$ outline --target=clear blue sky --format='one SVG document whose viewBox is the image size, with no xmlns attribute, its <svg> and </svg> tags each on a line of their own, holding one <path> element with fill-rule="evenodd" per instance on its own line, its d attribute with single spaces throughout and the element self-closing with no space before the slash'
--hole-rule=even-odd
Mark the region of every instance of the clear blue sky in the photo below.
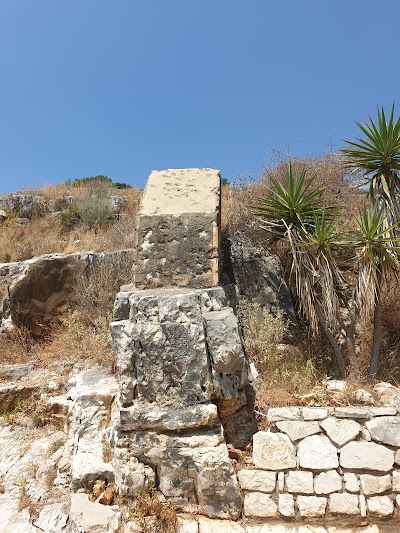
<svg viewBox="0 0 400 533">
<path fill-rule="evenodd" d="M 342 139 L 354 136 L 358 132 L 353 120 L 376 114 L 376 104 L 388 106 L 395 100 L 400 113 L 400 71 L 399 64 L 400 0 L 202 0 L 0 0 L 0 193 L 26 187 L 101 174 L 142 187 L 152 169 L 191 167 L 211 167 L 221 169 L 223 176 L 230 180 L 249 174 L 258 177 L 273 148 L 283 149 L 290 146 L 293 155 L 315 155 L 323 152 L 328 142 L 341 147 Z"/>
</svg>

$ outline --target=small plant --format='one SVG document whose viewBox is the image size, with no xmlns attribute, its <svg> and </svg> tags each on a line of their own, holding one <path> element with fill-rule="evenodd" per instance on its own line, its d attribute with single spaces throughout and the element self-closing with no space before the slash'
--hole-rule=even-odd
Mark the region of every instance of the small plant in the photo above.
<svg viewBox="0 0 400 533">
<path fill-rule="evenodd" d="M 56 440 L 51 443 L 50 444 L 48 448 L 48 454 L 49 458 L 51 456 L 66 443 L 64 438 L 61 438 Z"/>
<path fill-rule="evenodd" d="M 144 491 L 137 495 L 134 503 L 128 507 L 128 512 L 131 520 L 135 521 L 139 528 L 138 533 L 178 533 L 178 522 L 176 509 L 173 505 L 161 502 L 154 486 L 147 491 Z"/>
</svg>

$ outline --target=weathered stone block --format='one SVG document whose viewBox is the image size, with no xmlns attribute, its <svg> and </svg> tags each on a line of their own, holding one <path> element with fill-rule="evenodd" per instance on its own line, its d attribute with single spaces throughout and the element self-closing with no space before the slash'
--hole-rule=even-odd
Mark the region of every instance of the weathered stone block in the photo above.
<svg viewBox="0 0 400 533">
<path fill-rule="evenodd" d="M 337 453 L 337 450 L 326 436 L 313 435 L 305 438 L 299 444 L 297 453 L 301 468 L 305 468 L 315 470 L 328 470 L 337 468 L 339 465 Z"/>
<path fill-rule="evenodd" d="M 360 479 L 361 487 L 365 496 L 380 494 L 385 492 L 391 489 L 392 484 L 390 475 L 378 476 L 364 474 L 360 475 Z"/>
<path fill-rule="evenodd" d="M 276 426 L 279 430 L 288 435 L 293 442 L 300 440 L 306 437 L 320 432 L 320 428 L 318 422 L 314 421 L 304 422 L 306 421 L 279 421 L 281 422 L 276 422 Z"/>
<path fill-rule="evenodd" d="M 324 494 L 328 494 L 340 491 L 342 488 L 342 481 L 340 476 L 337 471 L 334 470 L 326 472 L 322 472 L 315 477 L 314 486 L 315 493 L 319 495 Z"/>
<path fill-rule="evenodd" d="M 278 515 L 278 510 L 277 506 L 274 502 L 268 495 L 258 492 L 254 492 L 245 495 L 244 502 L 243 512 L 246 517 L 272 518 L 276 518 Z"/>
<path fill-rule="evenodd" d="M 287 518 L 294 518 L 295 516 L 294 501 L 294 497 L 290 494 L 279 494 L 278 499 L 278 504 L 279 514 L 284 517 Z"/>
<path fill-rule="evenodd" d="M 296 467 L 296 460 L 294 447 L 288 436 L 283 434 L 260 431 L 253 436 L 253 461 L 255 466 L 262 469 L 278 471 L 279 470 L 284 470 Z"/>
<path fill-rule="evenodd" d="M 291 420 L 301 420 L 301 412 L 299 407 L 280 407 L 278 408 L 269 408 L 267 414 L 267 419 L 272 422 L 276 421 Z"/>
<path fill-rule="evenodd" d="M 400 492 L 400 471 L 398 470 L 394 470 L 393 473 L 393 492 Z"/>
<path fill-rule="evenodd" d="M 345 486 L 346 491 L 352 493 L 357 493 L 360 491 L 360 487 L 358 479 L 356 475 L 357 474 L 345 472 L 343 476 L 344 480 Z"/>
<path fill-rule="evenodd" d="M 335 493 L 330 495 L 329 500 L 329 510 L 332 514 L 355 515 L 360 515 L 359 503 L 359 499 L 357 495 L 350 494 L 346 493 Z"/>
<path fill-rule="evenodd" d="M 328 410 L 327 408 L 315 407 L 302 407 L 301 410 L 304 420 L 322 420 L 328 417 Z"/>
<path fill-rule="evenodd" d="M 340 451 L 340 465 L 344 468 L 359 470 L 369 470 L 383 472 L 387 472 L 392 469 L 394 461 L 394 452 L 383 446 L 371 442 L 359 441 L 354 441 L 345 445 Z"/>
<path fill-rule="evenodd" d="M 312 472 L 304 471 L 289 471 L 287 475 L 286 482 L 287 489 L 289 493 L 306 494 L 314 494 L 313 485 L 313 476 Z"/>
<path fill-rule="evenodd" d="M 361 429 L 361 427 L 358 423 L 353 420 L 338 420 L 333 417 L 329 417 L 321 422 L 321 426 L 325 431 L 330 439 L 337 447 L 341 447 L 352 440 L 357 437 Z"/>
<path fill-rule="evenodd" d="M 134 276 L 135 285 L 139 288 L 152 288 L 164 286 L 198 287 L 197 288 L 219 285 L 219 244 L 220 222 L 220 172 L 212 169 L 174 169 L 176 170 L 154 171 L 149 177 L 142 198 L 137 221 L 137 258 Z"/>
<path fill-rule="evenodd" d="M 366 422 L 366 426 L 370 433 L 373 440 L 389 445 L 393 446 L 400 447 L 400 416 L 382 416 Z"/>
<path fill-rule="evenodd" d="M 238 476 L 239 484 L 242 490 L 246 490 L 256 492 L 272 493 L 275 489 L 276 483 L 276 474 L 275 472 L 245 469 L 243 469 L 238 472 Z"/>
<path fill-rule="evenodd" d="M 387 496 L 374 496 L 366 500 L 368 512 L 372 515 L 381 518 L 387 518 L 392 516 L 394 509 L 394 505 L 392 500 Z"/>
<path fill-rule="evenodd" d="M 297 504 L 300 514 L 302 518 L 315 518 L 324 516 L 326 508 L 327 502 L 327 498 L 323 497 L 311 496 L 297 496 Z"/>
</svg>

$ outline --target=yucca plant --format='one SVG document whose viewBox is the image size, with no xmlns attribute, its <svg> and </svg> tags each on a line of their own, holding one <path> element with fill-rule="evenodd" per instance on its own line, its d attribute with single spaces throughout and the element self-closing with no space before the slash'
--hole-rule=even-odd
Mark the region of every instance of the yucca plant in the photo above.
<svg viewBox="0 0 400 533">
<path fill-rule="evenodd" d="M 332 254 L 332 249 L 337 238 L 334 209 L 330 207 L 322 207 L 323 188 L 313 187 L 312 180 L 307 180 L 306 171 L 302 170 L 296 174 L 289 163 L 286 174 L 287 188 L 272 178 L 273 187 L 266 197 L 258 198 L 258 204 L 255 209 L 255 213 L 261 220 L 261 226 L 270 232 L 272 241 L 286 238 L 288 245 L 288 259 L 285 272 L 288 283 L 296 296 L 298 308 L 313 335 L 317 334 L 321 328 L 334 350 L 340 375 L 345 376 L 345 365 L 343 355 L 335 337 L 337 329 L 339 310 L 339 289 L 344 287 L 343 279 Z"/>
<path fill-rule="evenodd" d="M 399 264 L 398 254 L 399 250 L 399 240 L 393 237 L 393 231 L 398 224 L 386 227 L 384 223 L 386 215 L 384 208 L 376 205 L 371 208 L 364 207 L 357 220 L 358 226 L 358 231 L 352 244 L 357 252 L 356 270 L 358 274 L 354 294 L 355 302 L 358 312 L 362 319 L 367 319 L 373 314 L 373 336 L 370 361 L 368 372 L 368 380 L 372 381 L 376 376 L 378 368 L 380 341 L 381 317 L 381 292 L 391 279 L 398 278 Z"/>
</svg>

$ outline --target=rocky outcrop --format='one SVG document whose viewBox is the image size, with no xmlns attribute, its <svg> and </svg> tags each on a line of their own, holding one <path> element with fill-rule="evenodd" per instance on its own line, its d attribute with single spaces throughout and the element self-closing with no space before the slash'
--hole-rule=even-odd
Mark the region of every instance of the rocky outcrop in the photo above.
<svg viewBox="0 0 400 533">
<path fill-rule="evenodd" d="M 274 314 L 278 310 L 282 310 L 288 319 L 294 322 L 296 321 L 293 306 L 288 289 L 284 280 L 282 267 L 278 258 L 270 254 L 267 250 L 251 242 L 244 236 L 238 233 L 232 234 L 224 232 L 222 236 L 222 283 L 226 285 L 233 284 L 234 298 L 248 300 L 257 303 L 266 308 Z"/>
<path fill-rule="evenodd" d="M 8 288 L 8 295 L 3 302 L 2 327 L 22 326 L 26 328 L 36 337 L 42 336 L 50 326 L 57 322 L 69 309 L 73 308 L 76 302 L 78 293 L 78 282 L 82 277 L 91 275 L 96 268 L 108 265 L 112 267 L 124 262 L 132 264 L 134 255 L 132 250 L 123 250 L 115 252 L 99 253 L 86 252 L 63 255 L 59 254 L 52 254 L 41 256 L 22 262 L 0 264 L 0 275 L 4 280 Z"/>
<path fill-rule="evenodd" d="M 175 169 L 151 173 L 141 200 L 141 205 L 137 220 L 137 256 L 134 279 L 135 285 L 139 289 L 171 286 L 192 287 L 199 288 L 219 285 L 219 239 L 220 217 L 220 172 L 212 169 Z"/>
<path fill-rule="evenodd" d="M 110 329 L 115 349 L 120 388 L 114 427 L 114 466 L 117 486 L 121 492 L 135 493 L 145 487 L 150 477 L 159 479 L 159 489 L 165 497 L 184 510 L 196 509 L 211 517 L 237 518 L 241 512 L 242 501 L 225 442 L 223 429 L 224 419 L 214 402 L 236 400 L 241 397 L 252 378 L 248 361 L 243 349 L 236 319 L 231 308 L 227 307 L 225 293 L 221 287 L 200 290 L 176 288 L 138 291 L 131 287 L 123 287 L 116 300 L 114 316 Z M 237 410 L 249 409 L 246 403 L 234 401 Z M 254 428 L 254 424 L 247 429 L 247 437 L 251 438 Z M 242 427 L 242 435 L 246 435 L 246 428 Z"/>
</svg>

